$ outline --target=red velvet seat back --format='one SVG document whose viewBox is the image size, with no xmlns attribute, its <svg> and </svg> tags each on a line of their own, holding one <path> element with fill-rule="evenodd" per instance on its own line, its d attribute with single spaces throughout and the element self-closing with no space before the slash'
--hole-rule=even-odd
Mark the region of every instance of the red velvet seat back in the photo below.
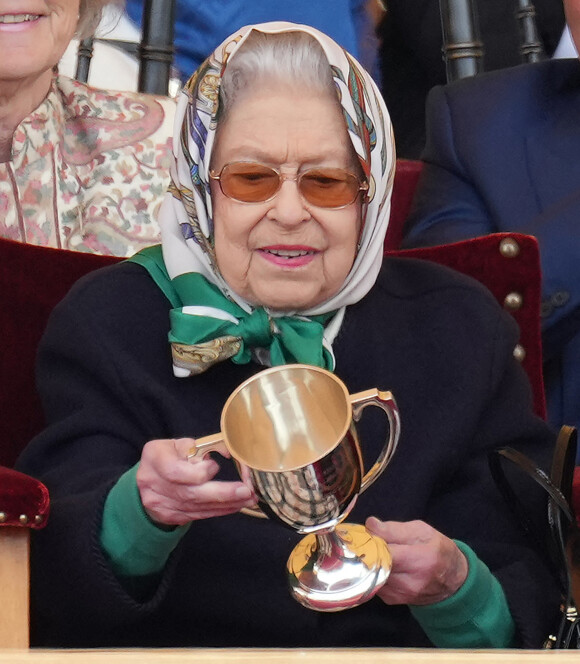
<svg viewBox="0 0 580 664">
<path fill-rule="evenodd" d="M 404 223 L 410 211 L 415 189 L 422 169 L 422 162 L 418 161 L 401 159 L 397 160 L 393 186 L 390 217 L 385 242 L 385 249 L 398 249 L 402 239 L 402 234 Z"/>
<path fill-rule="evenodd" d="M 543 380 L 540 320 L 541 274 L 538 243 L 534 237 L 518 234 L 496 234 L 443 246 L 406 250 L 399 250 L 405 221 L 410 211 L 414 194 L 422 168 L 422 162 L 410 160 L 397 160 L 389 224 L 385 241 L 385 251 L 397 255 L 420 258 L 442 264 L 475 278 L 489 289 L 501 305 L 509 309 L 520 327 L 520 342 L 524 356 L 522 363 L 529 377 L 534 395 L 534 406 L 537 414 L 545 418 L 546 408 Z M 515 251 L 505 251 L 501 248 L 509 237 L 515 244 Z"/>
<path fill-rule="evenodd" d="M 542 418 L 546 418 L 546 407 L 543 381 L 540 319 L 541 273 L 538 242 L 535 237 L 514 233 L 498 233 L 470 240 L 434 247 L 386 252 L 386 254 L 429 260 L 449 267 L 474 278 L 487 287 L 502 306 L 509 310 L 520 327 L 519 354 L 533 389 L 535 412 Z"/>
<path fill-rule="evenodd" d="M 12 466 L 18 454 L 30 439 L 43 426 L 39 400 L 34 387 L 34 369 L 36 349 L 52 308 L 62 298 L 77 279 L 91 270 L 114 262 L 120 259 L 40 247 L 0 239 L 0 343 L 2 349 L 0 355 L 0 465 Z"/>
</svg>

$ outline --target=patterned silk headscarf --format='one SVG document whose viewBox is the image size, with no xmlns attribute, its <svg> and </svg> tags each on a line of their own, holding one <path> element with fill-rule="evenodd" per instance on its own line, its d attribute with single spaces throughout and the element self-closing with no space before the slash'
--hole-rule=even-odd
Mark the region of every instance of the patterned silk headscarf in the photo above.
<svg viewBox="0 0 580 664">
<path fill-rule="evenodd" d="M 395 153 L 389 116 L 381 96 L 371 78 L 353 58 L 327 36 L 311 27 L 282 22 L 243 27 L 217 48 L 187 83 L 179 99 L 175 122 L 172 183 L 160 211 L 164 265 L 181 305 L 171 311 L 171 340 L 175 375 L 186 376 L 199 373 L 216 362 L 229 358 L 243 364 L 253 358 L 267 366 L 301 361 L 334 370 L 332 344 L 342 321 L 345 307 L 363 298 L 376 280 L 382 262 L 383 244 L 388 222 L 395 163 Z M 329 299 L 308 310 L 297 312 L 276 312 L 251 305 L 228 287 L 215 263 L 212 206 L 208 174 L 217 125 L 218 94 L 222 73 L 252 30 L 268 33 L 305 31 L 317 40 L 327 56 L 350 138 L 370 186 L 368 203 L 363 206 L 363 228 L 355 261 L 341 289 Z"/>
</svg>

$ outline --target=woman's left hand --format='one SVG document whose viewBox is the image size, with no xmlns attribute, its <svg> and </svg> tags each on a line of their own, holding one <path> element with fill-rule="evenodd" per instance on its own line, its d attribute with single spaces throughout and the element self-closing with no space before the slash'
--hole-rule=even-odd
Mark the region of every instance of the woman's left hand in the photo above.
<svg viewBox="0 0 580 664">
<path fill-rule="evenodd" d="M 387 542 L 392 558 L 392 568 L 388 581 L 376 594 L 387 604 L 429 605 L 443 600 L 451 596 L 463 585 L 468 573 L 468 564 L 466 558 L 453 541 L 422 521 L 401 522 L 389 521 L 383 522 L 372 516 L 366 522 L 367 529 Z"/>
</svg>

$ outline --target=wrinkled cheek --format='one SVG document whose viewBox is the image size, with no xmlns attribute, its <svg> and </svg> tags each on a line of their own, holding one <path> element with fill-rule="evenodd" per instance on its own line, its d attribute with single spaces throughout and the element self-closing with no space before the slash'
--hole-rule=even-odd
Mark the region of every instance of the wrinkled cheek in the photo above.
<svg viewBox="0 0 580 664">
<path fill-rule="evenodd" d="M 216 260 L 219 271 L 230 287 L 240 295 L 244 296 L 251 270 L 252 262 L 252 255 L 243 244 L 234 242 L 236 240 L 219 242 L 216 235 Z"/>
</svg>

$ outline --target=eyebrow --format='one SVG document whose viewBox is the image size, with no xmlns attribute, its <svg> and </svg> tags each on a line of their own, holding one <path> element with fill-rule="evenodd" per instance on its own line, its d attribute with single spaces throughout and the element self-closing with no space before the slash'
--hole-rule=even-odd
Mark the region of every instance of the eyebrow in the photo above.
<svg viewBox="0 0 580 664">
<path fill-rule="evenodd" d="M 266 164 L 280 164 L 279 160 L 274 158 L 274 155 L 270 152 L 263 150 L 259 147 L 251 144 L 248 144 L 239 146 L 229 155 L 229 159 L 235 158 L 239 159 L 244 157 L 258 160 Z M 303 155 L 301 163 L 309 164 L 311 163 L 315 164 L 323 161 L 330 160 L 345 161 L 347 164 L 351 162 L 349 149 L 342 148 L 321 152 L 319 151 Z"/>
</svg>

